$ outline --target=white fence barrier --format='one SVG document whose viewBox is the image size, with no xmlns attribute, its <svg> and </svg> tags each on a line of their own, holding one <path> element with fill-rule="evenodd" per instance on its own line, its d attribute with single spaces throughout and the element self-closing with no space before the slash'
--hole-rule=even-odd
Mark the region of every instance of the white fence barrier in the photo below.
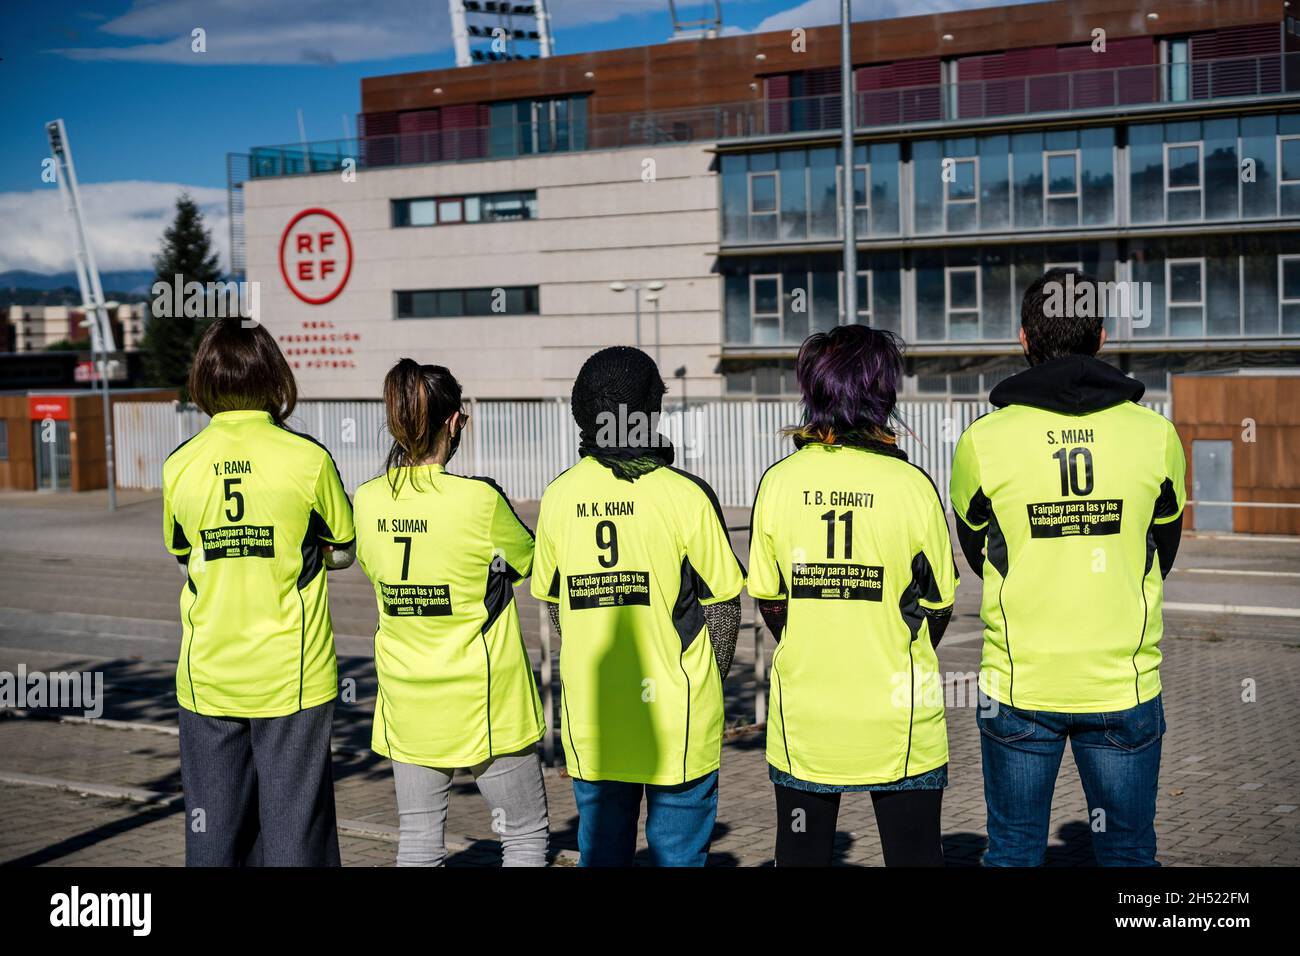
<svg viewBox="0 0 1300 956">
<path fill-rule="evenodd" d="M 793 448 L 783 429 L 798 422 L 799 403 L 768 401 L 712 401 L 691 404 L 685 414 L 679 404 L 665 409 L 660 428 L 677 447 L 677 465 L 707 480 L 725 506 L 749 507 L 763 471 Z M 493 477 L 513 500 L 539 499 L 548 482 L 576 462 L 578 436 L 566 399 L 537 401 L 471 401 L 470 424 L 452 467 L 456 472 Z M 176 446 L 198 432 L 208 419 L 194 408 L 170 403 L 120 403 L 114 405 L 116 464 L 120 488 L 159 489 L 162 463 Z M 377 401 L 328 402 L 306 401 L 298 405 L 288 427 L 309 434 L 331 450 L 349 492 L 380 472 L 389 444 L 382 405 Z M 900 445 L 912 461 L 930 473 L 946 503 L 952 452 L 963 429 L 992 406 L 976 401 L 903 401 L 898 410 L 911 433 L 900 432 Z M 1168 403 L 1154 401 L 1147 405 L 1168 416 Z"/>
</svg>

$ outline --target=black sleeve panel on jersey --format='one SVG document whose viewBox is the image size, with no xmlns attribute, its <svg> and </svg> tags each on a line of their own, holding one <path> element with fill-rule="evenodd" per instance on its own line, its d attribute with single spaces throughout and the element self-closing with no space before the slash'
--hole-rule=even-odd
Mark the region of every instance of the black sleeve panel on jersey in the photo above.
<svg viewBox="0 0 1300 956">
<path fill-rule="evenodd" d="M 983 577 L 984 556 L 983 551 L 986 542 L 987 532 L 987 524 L 983 525 L 979 530 L 972 529 L 959 517 L 955 523 L 958 542 L 967 561 L 973 572 L 979 577 Z"/>
<path fill-rule="evenodd" d="M 779 643 L 786 624 L 788 609 L 788 599 L 783 598 L 779 600 L 761 600 L 758 604 L 760 613 L 773 638 Z"/>
<path fill-rule="evenodd" d="M 1154 541 L 1162 578 L 1166 578 L 1171 571 L 1180 545 L 1183 518 L 1180 514 L 1176 519 L 1160 524 L 1153 524 L 1150 533 Z"/>
</svg>

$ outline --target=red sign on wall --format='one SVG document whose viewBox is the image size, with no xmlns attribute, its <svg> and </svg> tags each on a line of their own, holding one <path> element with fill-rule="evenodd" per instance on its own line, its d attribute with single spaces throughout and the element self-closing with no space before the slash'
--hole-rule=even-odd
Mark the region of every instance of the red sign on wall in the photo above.
<svg viewBox="0 0 1300 956">
<path fill-rule="evenodd" d="M 28 395 L 29 420 L 38 421 L 49 419 L 60 421 L 70 420 L 70 405 L 68 395 Z"/>
<path fill-rule="evenodd" d="M 279 253 L 282 276 L 289 289 L 303 302 L 314 305 L 327 303 L 339 295 L 347 283 L 352 265 L 353 251 L 349 235 L 340 218 L 324 208 L 309 208 L 298 213 L 289 223 L 282 236 Z"/>
</svg>

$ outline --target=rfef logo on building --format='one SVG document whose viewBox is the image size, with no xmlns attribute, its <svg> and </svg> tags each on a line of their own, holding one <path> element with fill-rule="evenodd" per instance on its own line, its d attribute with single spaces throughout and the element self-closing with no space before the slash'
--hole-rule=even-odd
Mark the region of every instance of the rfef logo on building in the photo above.
<svg viewBox="0 0 1300 956">
<path fill-rule="evenodd" d="M 301 301 L 314 305 L 324 304 L 338 296 L 346 285 L 352 265 L 353 252 L 349 234 L 342 222 L 334 213 L 322 208 L 309 208 L 298 213 L 289 223 L 282 236 L 279 255 L 282 275 L 287 286 Z"/>
</svg>

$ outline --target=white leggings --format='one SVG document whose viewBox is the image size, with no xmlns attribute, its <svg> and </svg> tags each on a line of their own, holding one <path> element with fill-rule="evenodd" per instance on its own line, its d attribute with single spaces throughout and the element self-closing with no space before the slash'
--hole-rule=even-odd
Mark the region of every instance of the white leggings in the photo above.
<svg viewBox="0 0 1300 956">
<path fill-rule="evenodd" d="M 501 836 L 504 867 L 545 866 L 548 846 L 549 826 L 545 787 L 539 758 L 533 748 L 516 754 L 499 756 L 470 769 L 480 792 L 491 809 L 493 830 Z M 444 829 L 454 768 L 434 768 L 392 761 L 399 817 L 398 866 L 443 866 L 446 856 Z"/>
</svg>

